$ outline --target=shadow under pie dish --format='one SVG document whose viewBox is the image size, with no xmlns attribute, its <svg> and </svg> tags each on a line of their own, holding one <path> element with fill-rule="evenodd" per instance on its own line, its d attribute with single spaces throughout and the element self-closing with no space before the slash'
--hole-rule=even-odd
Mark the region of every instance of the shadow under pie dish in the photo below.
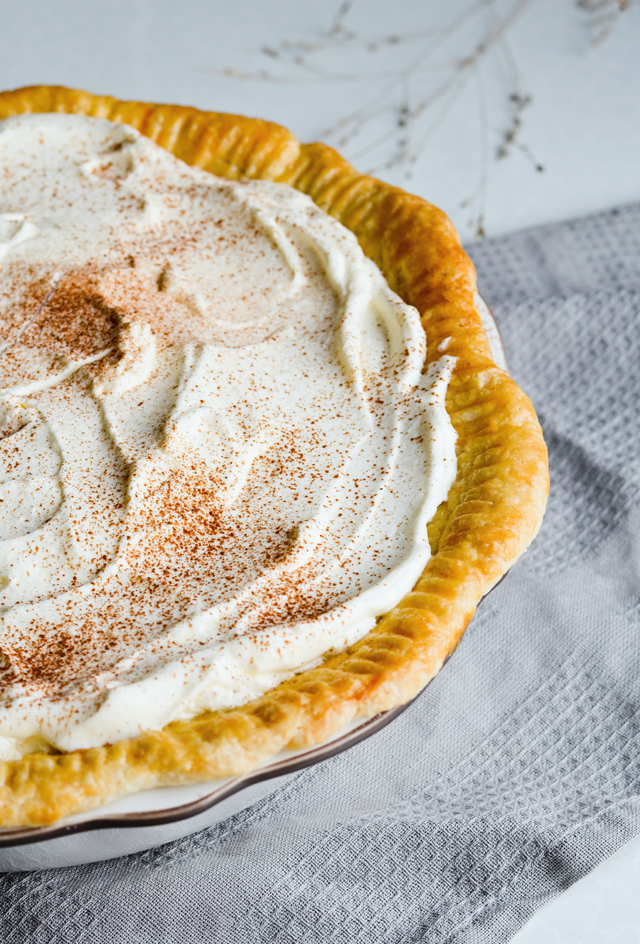
<svg viewBox="0 0 640 944">
<path fill-rule="evenodd" d="M 300 144 L 289 132 L 268 122 L 177 107 L 127 102 L 56 87 L 38 87 L 0 94 L 0 152 L 6 183 L 0 208 L 2 320 L 1 348 L 5 508 L 15 509 L 3 523 L 0 735 L 7 759 L 0 765 L 0 824 L 8 827 L 45 825 L 138 791 L 244 775 L 284 749 L 300 750 L 325 741 L 346 726 L 408 702 L 435 675 L 457 644 L 479 601 L 523 552 L 540 526 L 548 489 L 546 449 L 528 398 L 493 360 L 480 313 L 473 268 L 445 215 L 419 198 L 358 173 L 329 147 Z"/>
</svg>

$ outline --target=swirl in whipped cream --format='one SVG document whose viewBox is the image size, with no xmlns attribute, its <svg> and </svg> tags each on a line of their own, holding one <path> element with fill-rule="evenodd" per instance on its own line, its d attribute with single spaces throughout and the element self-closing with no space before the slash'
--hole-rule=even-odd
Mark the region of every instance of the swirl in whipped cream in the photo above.
<svg viewBox="0 0 640 944">
<path fill-rule="evenodd" d="M 240 705 L 360 638 L 413 587 L 430 556 L 426 526 L 455 478 L 455 436 L 443 403 L 453 360 L 445 356 L 423 374 L 427 348 L 417 312 L 394 295 L 351 233 L 290 187 L 266 182 L 233 183 L 190 168 L 128 127 L 77 116 L 36 115 L 0 123 L 0 501 L 0 751 L 8 758 L 47 744 L 66 751 L 113 741 L 210 709 Z"/>
</svg>

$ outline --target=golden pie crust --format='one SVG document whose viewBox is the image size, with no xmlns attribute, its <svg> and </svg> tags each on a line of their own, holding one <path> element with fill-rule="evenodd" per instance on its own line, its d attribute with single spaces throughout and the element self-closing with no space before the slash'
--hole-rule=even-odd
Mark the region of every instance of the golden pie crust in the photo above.
<svg viewBox="0 0 640 944">
<path fill-rule="evenodd" d="M 439 670 L 458 643 L 480 600 L 524 551 L 539 529 L 548 493 L 547 452 L 532 403 L 505 372 L 495 366 L 476 305 L 475 271 L 446 215 L 426 201 L 354 170 L 336 151 L 322 144 L 301 145 L 288 130 L 267 121 L 176 106 L 128 102 L 61 87 L 41 86 L 0 93 L 0 119 L 23 113 L 50 112 L 76 113 L 127 123 L 187 163 L 230 179 L 253 178 L 281 181 L 309 195 L 323 209 L 355 233 L 365 253 L 376 262 L 394 291 L 419 310 L 427 337 L 429 360 L 437 359 L 443 350 L 458 358 L 445 402 L 457 434 L 458 475 L 449 495 L 428 527 L 433 555 L 415 588 L 361 640 L 342 653 L 329 655 L 320 667 L 300 673 L 244 707 L 208 712 L 125 741 L 65 754 L 35 753 L 0 765 L 0 825 L 42 825 L 144 789 L 242 775 L 284 748 L 298 749 L 321 742 L 348 723 L 408 702 Z"/>
</svg>

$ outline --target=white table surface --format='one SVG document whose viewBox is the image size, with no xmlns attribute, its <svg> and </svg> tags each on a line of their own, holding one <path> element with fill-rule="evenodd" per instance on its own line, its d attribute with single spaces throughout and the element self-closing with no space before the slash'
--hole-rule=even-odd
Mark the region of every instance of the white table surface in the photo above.
<svg viewBox="0 0 640 944">
<path fill-rule="evenodd" d="M 392 157 L 402 131 L 397 128 L 398 75 L 419 54 L 422 68 L 409 76 L 412 108 L 447 81 L 456 102 L 440 99 L 410 125 L 415 142 L 437 123 L 408 177 L 406 165 L 378 171 L 378 175 L 422 195 L 446 210 L 467 242 L 475 236 L 481 202 L 488 236 L 640 200 L 640 3 L 636 0 L 612 22 L 610 36 L 594 47 L 595 16 L 577 8 L 576 0 L 388 0 L 355 0 L 342 25 L 357 36 L 313 52 L 299 46 L 287 55 L 283 42 L 323 42 L 341 1 L 317 3 L 313 0 L 102 0 L 97 3 L 75 0 L 0 0 L 3 25 L 0 88 L 42 83 L 68 85 L 127 98 L 167 101 L 269 118 L 287 126 L 303 140 L 321 139 L 331 125 L 370 101 L 381 106 L 360 136 L 340 149 L 364 171 Z M 638 838 L 539 912 L 514 940 L 519 944 L 631 944 L 640 940 L 640 842 Z M 509 95 L 516 91 L 533 99 L 523 112 L 519 140 L 534 158 L 515 148 L 504 160 L 494 157 L 512 115 Z M 509 49 L 494 39 L 475 65 L 460 69 L 451 64 L 471 55 L 509 11 L 521 11 L 503 34 Z M 423 31 L 441 29 L 472 8 L 469 19 L 447 42 Z M 269 72 L 278 82 L 221 75 L 229 67 L 243 73 Z M 392 34 L 411 36 L 411 42 L 389 44 L 384 42 Z M 464 208 L 460 203 L 479 190 L 479 200 Z M 265 46 L 286 54 L 275 59 L 261 51 Z M 379 98 L 387 86 L 391 87 L 389 106 Z M 375 149 L 371 141 L 386 134 L 390 137 Z M 369 39 L 379 43 L 375 52 L 367 47 Z M 302 66 L 291 60 L 302 54 Z"/>
</svg>

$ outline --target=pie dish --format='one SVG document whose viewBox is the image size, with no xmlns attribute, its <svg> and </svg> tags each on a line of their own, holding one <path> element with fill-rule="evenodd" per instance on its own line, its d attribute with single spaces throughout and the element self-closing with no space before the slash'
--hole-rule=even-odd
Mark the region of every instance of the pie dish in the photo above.
<svg viewBox="0 0 640 944">
<path fill-rule="evenodd" d="M 289 132 L 268 122 L 180 107 L 127 102 L 58 87 L 36 87 L 0 94 L 0 117 L 52 112 L 101 118 L 130 126 L 186 163 L 226 179 L 274 181 L 308 195 L 319 207 L 354 233 L 366 255 L 376 263 L 393 291 L 419 312 L 427 341 L 427 367 L 438 362 L 445 350 L 453 365 L 447 391 L 446 410 L 457 435 L 457 474 L 448 494 L 427 525 L 432 554 L 416 586 L 364 636 L 338 652 L 327 653 L 321 665 L 298 672 L 249 703 L 211 711 L 121 740 L 61 753 L 38 751 L 0 765 L 0 823 L 5 826 L 46 824 L 114 800 L 120 796 L 156 787 L 244 775 L 283 749 L 302 749 L 324 741 L 357 719 L 371 717 L 407 702 L 436 674 L 459 641 L 479 602 L 527 547 L 540 527 L 548 490 L 546 448 L 530 400 L 495 362 L 483 327 L 473 268 L 446 216 L 425 201 L 356 172 L 336 152 L 321 144 L 301 145 Z"/>
</svg>

